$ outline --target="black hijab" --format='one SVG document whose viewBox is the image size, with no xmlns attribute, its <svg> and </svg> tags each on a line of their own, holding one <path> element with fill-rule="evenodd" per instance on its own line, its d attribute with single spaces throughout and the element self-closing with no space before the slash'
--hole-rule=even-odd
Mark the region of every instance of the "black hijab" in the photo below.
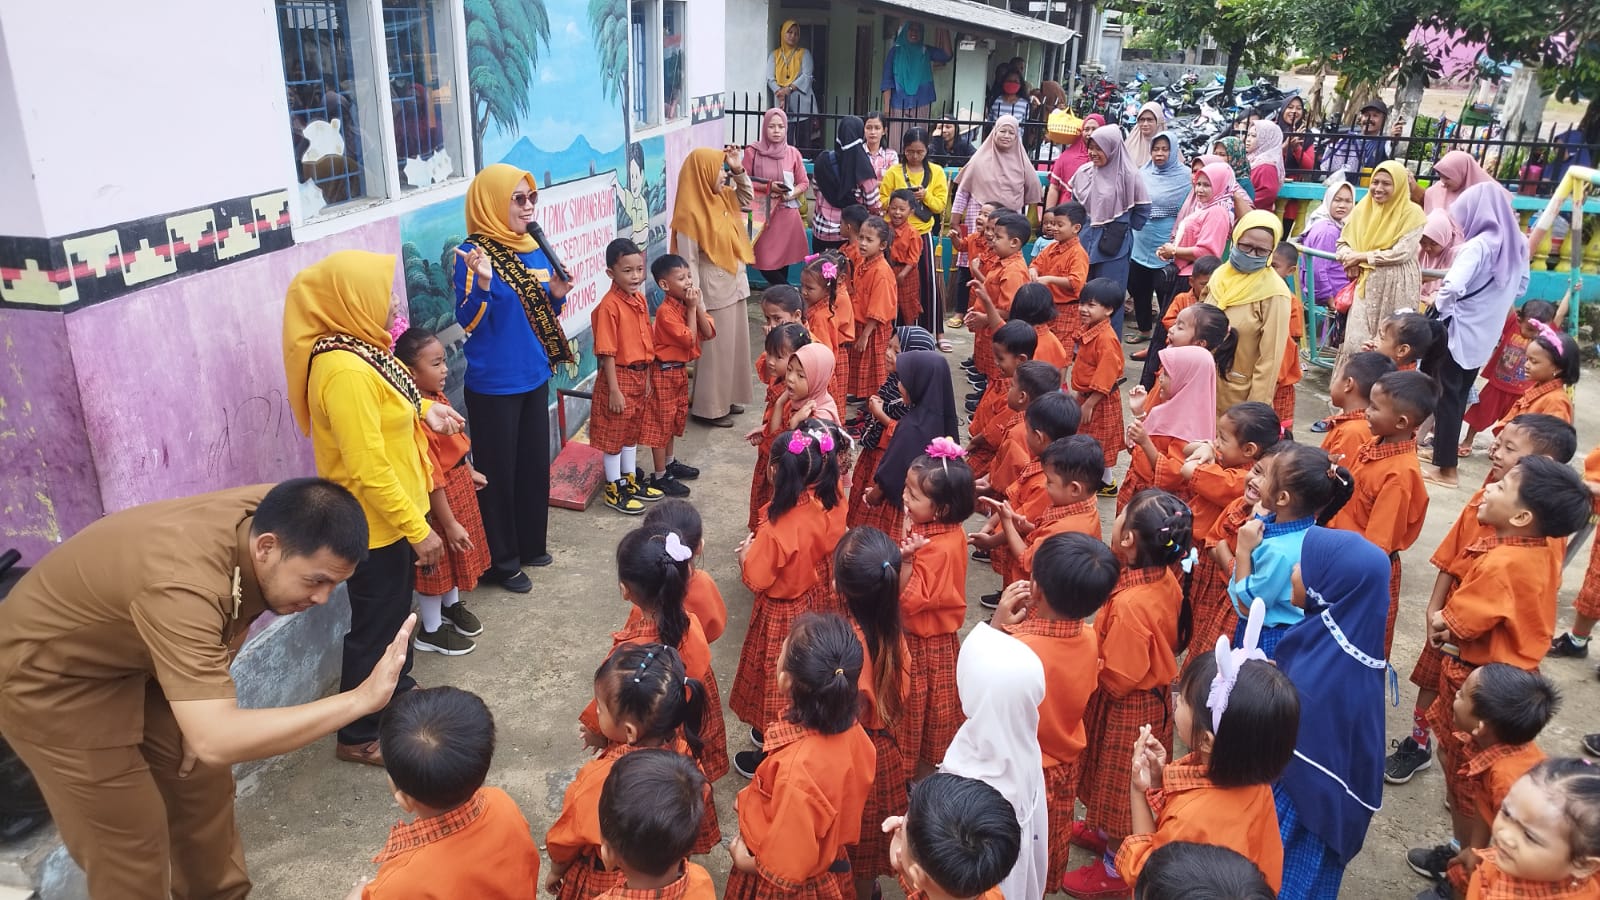
<svg viewBox="0 0 1600 900">
<path fill-rule="evenodd" d="M 959 436 L 950 371 L 942 354 L 932 351 L 911 351 L 898 354 L 895 360 L 896 371 L 912 405 L 899 420 L 875 474 L 875 480 L 884 493 L 887 501 L 900 505 L 909 467 L 935 438 L 943 436 L 955 439 Z"/>
<path fill-rule="evenodd" d="M 841 209 L 855 202 L 855 190 L 862 183 L 876 179 L 876 173 L 864 145 L 864 121 L 858 116 L 846 116 L 839 120 L 836 129 L 836 145 L 834 150 L 827 151 L 819 155 L 814 172 L 819 190 L 831 205 Z"/>
</svg>

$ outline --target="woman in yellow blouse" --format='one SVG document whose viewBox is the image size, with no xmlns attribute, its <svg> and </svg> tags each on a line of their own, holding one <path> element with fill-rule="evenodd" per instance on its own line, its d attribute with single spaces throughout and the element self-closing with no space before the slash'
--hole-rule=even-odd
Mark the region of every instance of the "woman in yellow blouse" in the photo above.
<svg viewBox="0 0 1600 900">
<path fill-rule="evenodd" d="M 288 395 L 297 426 L 312 439 L 317 474 L 349 489 L 363 507 L 369 530 L 369 552 L 347 583 L 352 622 L 345 639 L 340 691 L 362 684 L 411 611 L 415 566 L 433 565 L 441 558 L 444 544 L 427 519 L 431 473 L 425 427 L 447 435 L 459 432 L 464 424 L 460 414 L 422 398 L 405 367 L 392 354 L 389 330 L 396 265 L 395 256 L 353 250 L 337 252 L 298 273 L 289 286 L 285 305 L 283 342 Z M 339 759 L 381 766 L 383 762 L 377 739 L 379 712 L 358 719 L 339 730 L 335 754 Z M 396 695 L 413 687 L 409 654 L 396 687 Z"/>
<path fill-rule="evenodd" d="M 895 190 L 909 189 L 917 196 L 917 203 L 913 205 L 912 224 L 923 240 L 923 250 L 918 267 L 922 309 L 919 324 L 937 337 L 940 350 L 948 353 L 954 348 L 944 337 L 944 320 L 934 255 L 935 240 L 949 201 L 949 187 L 945 172 L 941 166 L 927 161 L 929 137 L 926 129 L 919 127 L 908 130 L 903 137 L 899 161 L 884 171 L 879 188 L 882 208 L 887 208 L 890 196 Z"/>
</svg>

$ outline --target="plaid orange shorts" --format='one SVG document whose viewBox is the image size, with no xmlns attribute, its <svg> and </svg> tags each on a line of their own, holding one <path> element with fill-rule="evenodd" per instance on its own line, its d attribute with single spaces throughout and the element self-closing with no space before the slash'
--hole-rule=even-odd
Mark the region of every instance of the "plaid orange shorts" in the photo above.
<svg viewBox="0 0 1600 900">
<path fill-rule="evenodd" d="M 1589 563 L 1582 586 L 1574 602 L 1574 609 L 1577 614 L 1591 619 L 1600 619 L 1600 549 L 1600 536 L 1592 542 Z"/>
<path fill-rule="evenodd" d="M 644 406 L 649 400 L 649 369 L 634 369 L 619 365 L 615 367 L 616 379 L 623 397 L 624 409 L 622 413 L 612 413 L 609 408 L 610 388 L 602 370 L 597 376 L 593 393 L 589 427 L 589 443 L 604 454 L 617 454 L 624 447 L 638 445 L 642 429 Z"/>
<path fill-rule="evenodd" d="M 1103 452 L 1105 468 L 1114 467 L 1118 456 L 1124 447 L 1125 439 L 1122 404 L 1120 390 L 1113 390 L 1106 398 L 1097 404 L 1088 421 L 1080 426 L 1079 433 L 1094 437 L 1100 444 Z"/>
<path fill-rule="evenodd" d="M 1071 826 L 1076 817 L 1076 794 L 1080 777 L 1078 760 L 1043 769 L 1047 793 L 1049 838 L 1048 873 L 1047 885 L 1059 885 L 1069 866 Z"/>
<path fill-rule="evenodd" d="M 676 368 L 663 368 L 660 362 L 652 364 L 651 395 L 645 405 L 638 443 L 647 447 L 665 448 L 671 440 L 685 433 L 689 398 L 687 367 L 681 363 L 666 363 Z"/>
</svg>

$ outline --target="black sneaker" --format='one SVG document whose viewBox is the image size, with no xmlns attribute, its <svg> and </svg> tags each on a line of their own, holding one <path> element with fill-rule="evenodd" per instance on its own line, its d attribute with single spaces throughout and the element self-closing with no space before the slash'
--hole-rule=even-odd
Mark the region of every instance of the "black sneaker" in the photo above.
<svg viewBox="0 0 1600 900">
<path fill-rule="evenodd" d="M 761 731 L 751 726 L 750 731 L 750 738 L 751 742 L 756 748 L 764 748 L 764 735 Z"/>
<path fill-rule="evenodd" d="M 458 602 L 453 605 L 443 607 L 441 612 L 444 623 L 448 625 L 461 635 L 465 637 L 475 637 L 481 634 L 483 630 L 481 622 L 466 606 L 464 602 Z"/>
<path fill-rule="evenodd" d="M 980 605 L 986 609 L 992 610 L 997 609 L 1002 594 L 999 591 L 983 595 L 979 599 Z"/>
<path fill-rule="evenodd" d="M 968 401 L 976 401 L 981 399 L 983 392 L 979 391 L 975 391 L 967 393 L 964 399 Z"/>
<path fill-rule="evenodd" d="M 1600 757 L 1600 733 L 1584 735 L 1580 742 L 1585 753 L 1592 756 Z"/>
<path fill-rule="evenodd" d="M 1119 485 L 1114 479 L 1100 488 L 1097 492 L 1097 496 L 1103 498 L 1114 498 L 1118 496 L 1119 490 Z"/>
<path fill-rule="evenodd" d="M 756 770 L 764 758 L 764 753 L 760 751 L 740 751 L 734 755 L 733 768 L 742 776 L 748 779 L 753 779 Z"/>
<path fill-rule="evenodd" d="M 474 642 L 443 623 L 437 630 L 431 632 L 418 629 L 414 638 L 415 650 L 437 653 L 448 656 L 466 655 L 476 649 Z"/>
<path fill-rule="evenodd" d="M 990 561 L 990 551 L 975 548 L 970 551 L 970 558 L 977 561 L 986 562 Z"/>
<path fill-rule="evenodd" d="M 1391 742 L 1394 751 L 1386 757 L 1385 763 L 1384 780 L 1392 784 L 1403 784 L 1409 782 L 1417 772 L 1429 768 L 1433 760 L 1433 740 L 1429 740 L 1427 746 L 1419 746 L 1412 737 L 1408 736 L 1401 740 Z"/>
<path fill-rule="evenodd" d="M 679 481 L 668 472 L 661 475 L 652 475 L 648 482 L 650 486 L 670 497 L 685 497 L 690 495 L 690 488 Z"/>
<path fill-rule="evenodd" d="M 668 462 L 665 470 L 667 474 L 681 481 L 694 480 L 701 474 L 699 469 L 681 462 L 677 458 Z"/>
<path fill-rule="evenodd" d="M 1569 633 L 1564 632 L 1552 641 L 1548 655 L 1552 657 L 1586 659 L 1589 652 L 1588 639 L 1580 643 Z"/>
<path fill-rule="evenodd" d="M 519 569 L 514 574 L 495 580 L 498 585 L 509 592 L 522 594 L 531 592 L 533 585 L 530 577 L 524 572 Z"/>
<path fill-rule="evenodd" d="M 1449 863 L 1455 858 L 1459 851 L 1449 843 L 1434 846 L 1411 849 L 1406 853 L 1406 860 L 1411 869 L 1420 875 L 1439 881 L 1445 880 Z"/>
<path fill-rule="evenodd" d="M 1322 419 L 1313 423 L 1310 427 L 1310 431 L 1317 433 L 1325 433 L 1332 429 L 1331 419 Z"/>
</svg>

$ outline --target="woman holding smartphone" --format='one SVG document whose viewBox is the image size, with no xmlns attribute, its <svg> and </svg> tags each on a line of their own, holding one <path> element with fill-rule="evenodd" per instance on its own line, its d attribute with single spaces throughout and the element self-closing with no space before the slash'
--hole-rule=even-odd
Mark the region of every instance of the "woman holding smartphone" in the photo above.
<svg viewBox="0 0 1600 900">
<path fill-rule="evenodd" d="M 755 266 L 769 286 L 788 283 L 787 273 L 790 266 L 803 260 L 807 253 L 805 226 L 799 211 L 799 199 L 809 187 L 803 159 L 798 149 L 787 142 L 788 118 L 783 109 L 773 108 L 765 113 L 760 139 L 744 149 L 742 163 L 752 182 L 754 200 L 752 209 L 756 232 L 753 250 Z"/>
</svg>

